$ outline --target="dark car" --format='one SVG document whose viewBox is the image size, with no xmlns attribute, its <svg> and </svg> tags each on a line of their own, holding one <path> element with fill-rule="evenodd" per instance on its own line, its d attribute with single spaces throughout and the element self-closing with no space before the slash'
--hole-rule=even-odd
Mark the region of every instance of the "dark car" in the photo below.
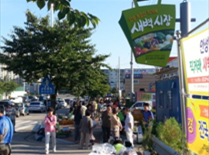
<svg viewBox="0 0 209 155">
<path fill-rule="evenodd" d="M 4 101 L 0 101 L 0 105 L 3 105 L 5 107 L 5 111 L 7 116 L 10 114 L 11 110 L 11 104 L 12 106 L 13 102 L 9 100 L 2 100 Z M 16 117 L 19 117 L 20 116 L 20 112 L 18 108 L 15 106 L 16 110 Z"/>
</svg>

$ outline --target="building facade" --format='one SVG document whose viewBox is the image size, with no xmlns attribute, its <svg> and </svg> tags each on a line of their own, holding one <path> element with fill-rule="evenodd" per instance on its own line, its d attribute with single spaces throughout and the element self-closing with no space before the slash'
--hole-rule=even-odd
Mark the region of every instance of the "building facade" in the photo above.
<svg viewBox="0 0 209 155">
<path fill-rule="evenodd" d="M 108 78 L 107 77 L 108 84 L 109 84 L 111 88 L 115 88 L 114 87 L 118 89 L 119 85 L 119 77 L 120 79 L 120 90 L 125 90 L 125 84 L 124 86 L 125 78 L 125 69 L 120 69 L 120 77 L 119 74 L 119 70 L 117 69 L 110 70 L 108 69 L 103 69 L 102 71 L 106 74 Z"/>
<path fill-rule="evenodd" d="M 150 92 L 150 85 L 154 83 L 155 83 L 155 75 L 152 74 L 156 73 L 156 69 L 152 68 L 150 69 L 146 69 L 146 68 L 144 69 L 134 69 L 134 92 L 139 92 L 141 89 L 148 92 L 149 90 Z M 126 69 L 125 72 L 125 94 L 128 95 L 131 91 L 131 74 L 130 69 Z"/>
</svg>

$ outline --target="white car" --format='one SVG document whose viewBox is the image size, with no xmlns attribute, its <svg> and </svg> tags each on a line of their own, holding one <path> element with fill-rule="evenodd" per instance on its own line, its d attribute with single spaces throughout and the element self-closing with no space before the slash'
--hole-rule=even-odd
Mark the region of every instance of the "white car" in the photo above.
<svg viewBox="0 0 209 155">
<path fill-rule="evenodd" d="M 11 98 L 10 100 L 15 103 L 23 103 L 23 98 L 21 97 L 17 97 L 15 98 Z"/>
<path fill-rule="evenodd" d="M 130 108 L 130 110 L 132 113 L 134 109 L 139 109 L 144 110 L 144 103 L 149 103 L 149 110 L 152 110 L 152 101 L 139 101 L 135 102 Z"/>
<path fill-rule="evenodd" d="M 65 100 L 61 99 L 59 99 L 58 102 L 61 106 L 62 107 L 67 107 L 67 104 Z"/>
</svg>

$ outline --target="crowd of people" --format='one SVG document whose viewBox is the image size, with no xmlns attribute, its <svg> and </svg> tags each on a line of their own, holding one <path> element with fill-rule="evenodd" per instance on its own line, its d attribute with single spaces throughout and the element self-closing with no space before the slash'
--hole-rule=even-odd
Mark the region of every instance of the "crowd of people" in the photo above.
<svg viewBox="0 0 209 155">
<path fill-rule="evenodd" d="M 82 101 L 74 102 L 69 111 L 69 112 L 74 114 L 74 124 L 75 130 L 74 137 L 74 141 L 80 145 L 79 149 L 89 149 L 94 143 L 95 138 L 93 134 L 93 129 L 96 123 L 94 122 L 100 122 L 102 130 L 103 143 L 110 143 L 111 139 L 114 142 L 112 143 L 117 151 L 118 152 L 123 146 L 124 148 L 121 137 L 122 134 L 126 135 L 126 143 L 129 148 L 133 148 L 134 144 L 133 136 L 134 128 L 134 119 L 128 107 L 121 108 L 119 101 L 117 99 L 113 102 L 109 100 L 105 100 L 101 99 L 99 100 L 95 99 L 87 103 Z M 11 149 L 10 144 L 13 136 L 15 123 L 13 117 L 10 118 L 5 116 L 5 111 L 4 107 L 0 106 L 0 155 L 8 155 L 11 153 Z M 57 121 L 57 117 L 53 114 L 54 110 L 52 107 L 48 107 L 47 114 L 44 120 L 45 130 L 44 128 L 45 142 L 45 153 L 49 155 L 49 150 L 50 136 L 52 141 L 52 146 L 53 152 L 56 152 L 56 138 L 57 126 L 56 128 Z M 144 103 L 144 111 L 143 113 L 145 126 L 148 126 L 149 120 L 154 118 L 152 112 L 148 110 L 149 105 L 146 103 Z"/>
<path fill-rule="evenodd" d="M 80 144 L 79 150 L 80 149 L 85 148 L 89 148 L 90 144 L 94 144 L 93 142 L 95 139 L 93 132 L 94 123 L 92 122 L 99 122 L 101 123 L 102 133 L 103 143 L 107 143 L 111 141 L 112 140 L 114 144 L 120 139 L 121 135 L 125 133 L 127 141 L 130 142 L 132 148 L 134 145 L 133 138 L 134 124 L 134 120 L 129 108 L 124 108 L 122 109 L 120 105 L 118 98 L 114 101 L 108 100 L 99 99 L 101 100 L 94 99 L 94 100 L 87 102 L 89 103 L 81 102 L 74 102 L 70 110 L 71 113 L 73 110 L 75 126 L 74 140 L 75 142 Z"/>
</svg>

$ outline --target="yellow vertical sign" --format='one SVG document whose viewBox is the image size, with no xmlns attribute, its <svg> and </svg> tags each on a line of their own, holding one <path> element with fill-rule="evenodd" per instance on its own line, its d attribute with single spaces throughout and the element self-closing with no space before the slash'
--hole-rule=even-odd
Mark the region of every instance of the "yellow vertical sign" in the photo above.
<svg viewBox="0 0 209 155">
<path fill-rule="evenodd" d="M 209 27 L 199 33 L 181 40 L 181 45 L 184 69 L 185 81 L 187 95 L 188 94 L 204 96 L 209 96 Z M 187 102 L 186 114 L 187 136 L 187 145 L 189 149 L 196 153 L 200 155 L 209 155 L 209 100 L 207 99 L 204 100 L 200 99 L 193 99 L 187 98 L 186 102 Z"/>
</svg>

